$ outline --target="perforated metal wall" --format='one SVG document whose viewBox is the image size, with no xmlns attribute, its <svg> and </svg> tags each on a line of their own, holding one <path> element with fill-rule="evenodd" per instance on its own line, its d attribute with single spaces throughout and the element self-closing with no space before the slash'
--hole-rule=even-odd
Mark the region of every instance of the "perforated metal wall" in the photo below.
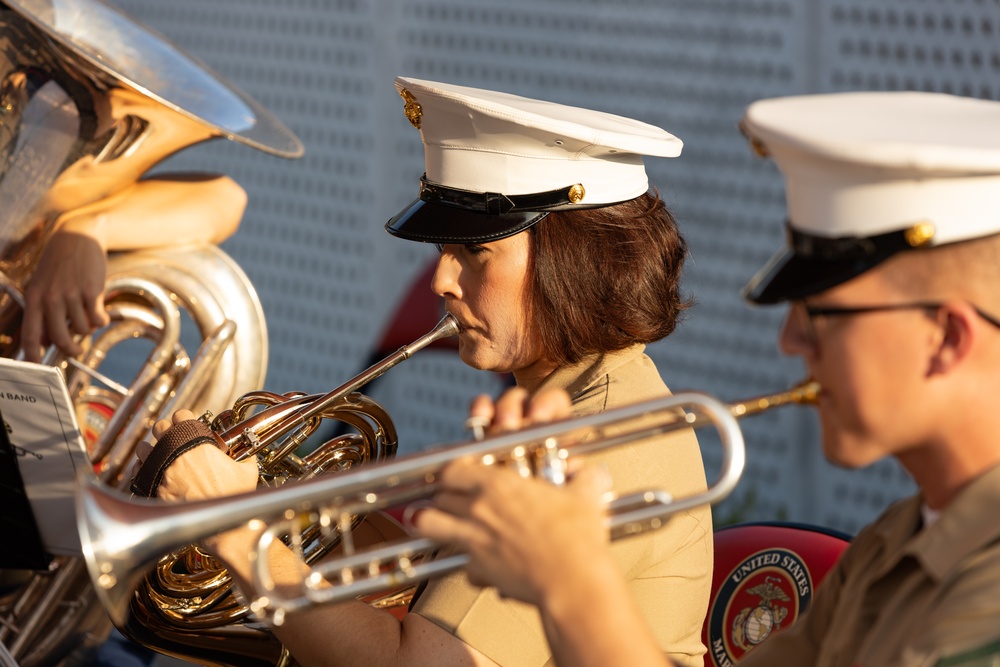
<svg viewBox="0 0 1000 667">
<path fill-rule="evenodd" d="M 648 170 L 677 215 L 693 252 L 686 283 L 699 302 L 680 332 L 650 350 L 672 388 L 700 388 L 730 400 L 787 387 L 802 374 L 800 363 L 782 358 L 775 347 L 781 309 L 750 309 L 739 298 L 740 287 L 782 242 L 783 188 L 774 166 L 752 157 L 735 126 L 746 104 L 761 97 L 834 90 L 912 88 L 996 98 L 1000 95 L 1000 11 L 996 0 L 616 0 L 282 0 L 119 0 L 119 5 L 197 55 L 281 116 L 303 138 L 308 154 L 299 162 L 286 162 L 222 141 L 187 151 L 169 166 L 223 171 L 238 179 L 251 195 L 242 230 L 225 245 L 258 287 L 269 322 L 271 353 L 268 386 L 275 390 L 319 391 L 337 385 L 358 369 L 411 280 L 433 255 L 433 250 L 386 236 L 383 221 L 415 195 L 423 158 L 418 135 L 405 121 L 391 82 L 396 73 L 490 88 L 619 113 L 664 126 L 685 140 L 684 156 L 678 160 L 651 160 Z M 812 412 L 792 409 L 746 422 L 750 467 L 737 498 L 720 509 L 721 519 L 782 518 L 809 520 L 852 532 L 912 486 L 891 462 L 848 474 L 822 462 Z M 407 451 L 460 436 L 466 401 L 477 391 L 495 392 L 500 384 L 496 377 L 466 369 L 453 355 L 429 351 L 393 372 L 374 392 L 394 414 Z"/>
</svg>

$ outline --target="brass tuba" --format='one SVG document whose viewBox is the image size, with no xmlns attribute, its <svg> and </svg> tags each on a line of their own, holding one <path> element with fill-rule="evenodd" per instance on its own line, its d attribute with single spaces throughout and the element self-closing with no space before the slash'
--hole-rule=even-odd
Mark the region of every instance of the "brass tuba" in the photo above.
<svg viewBox="0 0 1000 667">
<path fill-rule="evenodd" d="M 120 485 L 139 439 L 146 437 L 151 421 L 168 413 L 184 399 L 222 406 L 247 389 L 263 382 L 266 366 L 266 330 L 260 304 L 246 276 L 225 253 L 212 245 L 194 248 L 121 254 L 110 261 L 107 300 L 111 324 L 86 342 L 84 354 L 71 365 L 59 355 L 50 353 L 47 360 L 64 366 L 69 386 L 84 431 L 95 470 L 109 485 Z M 58 664 L 69 655 L 82 654 L 106 635 L 111 626 L 96 600 L 81 559 L 62 556 L 54 558 L 47 571 L 32 573 L 15 592 L 0 598 L 0 639 L 20 665 Z M 124 339 L 137 344 L 141 337 L 151 350 L 129 387 L 122 387 L 106 376 L 101 364 Z M 198 350 L 187 350 L 181 343 L 179 322 L 183 314 L 194 326 L 193 338 L 201 341 Z"/>
<path fill-rule="evenodd" d="M 65 214 L 100 203 L 130 187 L 161 161 L 186 147 L 221 136 L 282 157 L 300 157 L 302 144 L 284 125 L 254 101 L 158 36 L 99 0 L 0 0 L 0 355 L 15 356 L 23 301 L 18 297 L 31 277 L 46 244 Z M 257 295 L 239 267 L 218 247 L 122 254 L 110 260 L 106 304 L 113 323 L 83 344 L 87 351 L 78 359 L 66 359 L 51 351 L 46 361 L 63 367 L 85 431 L 92 434 L 91 458 L 103 481 L 121 485 L 136 442 L 145 435 L 152 420 L 177 406 L 199 404 L 221 408 L 263 382 L 267 356 L 266 330 Z M 79 559 L 58 557 L 47 570 L 27 576 L 3 570 L 4 579 L 25 580 L 0 597 L 0 643 L 21 665 L 57 664 L 72 652 L 101 640 L 107 624 Z M 152 349 L 129 387 L 108 378 L 106 358 L 110 349 L 138 337 L 150 341 Z M 193 321 L 197 343 L 193 350 L 179 323 Z"/>
<path fill-rule="evenodd" d="M 99 202 L 137 182 L 151 168 L 179 150 L 212 138 L 225 137 L 277 155 L 297 158 L 303 151 L 298 139 L 263 108 L 163 40 L 98 0 L 5 0 L 0 3 L 0 102 L 3 113 L 0 135 L 0 209 L 0 286 L 22 291 L 62 214 Z M 4 356 L 14 356 L 20 307 L 9 294 L 0 301 L 0 330 L 6 333 Z"/>
</svg>

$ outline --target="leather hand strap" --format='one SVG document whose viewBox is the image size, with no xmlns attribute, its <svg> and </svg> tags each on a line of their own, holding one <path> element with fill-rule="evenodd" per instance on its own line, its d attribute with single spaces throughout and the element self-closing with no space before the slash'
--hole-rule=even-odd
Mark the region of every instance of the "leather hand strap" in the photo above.
<svg viewBox="0 0 1000 667">
<path fill-rule="evenodd" d="M 152 498 L 156 496 L 157 490 L 166 470 L 178 457 L 196 447 L 206 444 L 217 446 L 218 439 L 210 427 L 198 420 L 188 420 L 172 426 L 158 441 L 132 481 L 131 490 L 135 495 Z"/>
</svg>

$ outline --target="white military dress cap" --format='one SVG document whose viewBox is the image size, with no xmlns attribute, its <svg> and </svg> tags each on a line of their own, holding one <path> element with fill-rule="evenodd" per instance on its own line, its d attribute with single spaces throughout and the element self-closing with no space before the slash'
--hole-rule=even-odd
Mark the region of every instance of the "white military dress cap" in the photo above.
<svg viewBox="0 0 1000 667">
<path fill-rule="evenodd" d="M 786 180 L 789 243 L 747 285 L 743 293 L 751 302 L 764 303 L 807 297 L 853 278 L 895 254 L 1000 233 L 1000 103 L 941 94 L 914 92 L 856 92 L 768 99 L 754 103 L 747 110 L 741 126 L 757 153 L 772 157 Z"/>
<path fill-rule="evenodd" d="M 407 239 L 437 243 L 483 243 L 513 235 L 540 221 L 549 211 L 599 207 L 627 201 L 646 193 L 649 187 L 642 156 L 676 157 L 681 153 L 682 141 L 658 127 L 619 116 L 492 91 L 402 77 L 394 82 L 405 102 L 404 113 L 419 131 L 425 148 L 425 173 L 421 181 L 420 197 L 387 222 L 388 233 Z"/>
</svg>

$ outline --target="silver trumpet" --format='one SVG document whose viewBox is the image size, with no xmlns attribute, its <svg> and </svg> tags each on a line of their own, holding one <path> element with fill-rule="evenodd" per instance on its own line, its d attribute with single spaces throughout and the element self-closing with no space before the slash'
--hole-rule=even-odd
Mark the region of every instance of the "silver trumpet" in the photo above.
<svg viewBox="0 0 1000 667">
<path fill-rule="evenodd" d="M 288 613 L 314 605 L 340 602 L 451 572 L 467 564 L 467 556 L 459 554 L 435 560 L 417 557 L 441 546 L 428 539 L 409 539 L 362 551 L 353 550 L 349 534 L 343 536 L 343 555 L 317 564 L 303 577 L 300 597 L 279 597 L 267 568 L 266 550 L 277 537 L 287 535 L 294 551 L 300 514 L 330 528 L 345 528 L 349 517 L 432 496 L 438 490 L 441 472 L 449 462 L 466 457 L 515 467 L 522 475 L 534 475 L 558 484 L 565 482 L 568 457 L 604 450 L 677 430 L 712 424 L 718 431 L 723 450 L 720 475 L 705 492 L 675 499 L 665 490 L 649 490 L 616 498 L 607 507 L 607 526 L 612 540 L 660 528 L 671 515 L 697 506 L 719 502 L 736 487 L 745 463 L 744 441 L 736 418 L 790 403 L 803 404 L 814 402 L 820 387 L 810 382 L 782 393 L 728 405 L 700 392 L 682 393 L 592 415 L 563 420 L 481 440 L 438 448 L 409 458 L 362 467 L 334 476 L 314 479 L 225 498 L 179 504 L 127 499 L 93 479 L 85 479 L 78 490 L 77 515 L 83 550 L 96 591 L 117 626 L 125 620 L 131 593 L 145 572 L 165 553 L 252 521 L 271 521 L 258 542 L 252 581 L 256 598 L 250 607 L 258 615 L 279 626 Z"/>
</svg>

